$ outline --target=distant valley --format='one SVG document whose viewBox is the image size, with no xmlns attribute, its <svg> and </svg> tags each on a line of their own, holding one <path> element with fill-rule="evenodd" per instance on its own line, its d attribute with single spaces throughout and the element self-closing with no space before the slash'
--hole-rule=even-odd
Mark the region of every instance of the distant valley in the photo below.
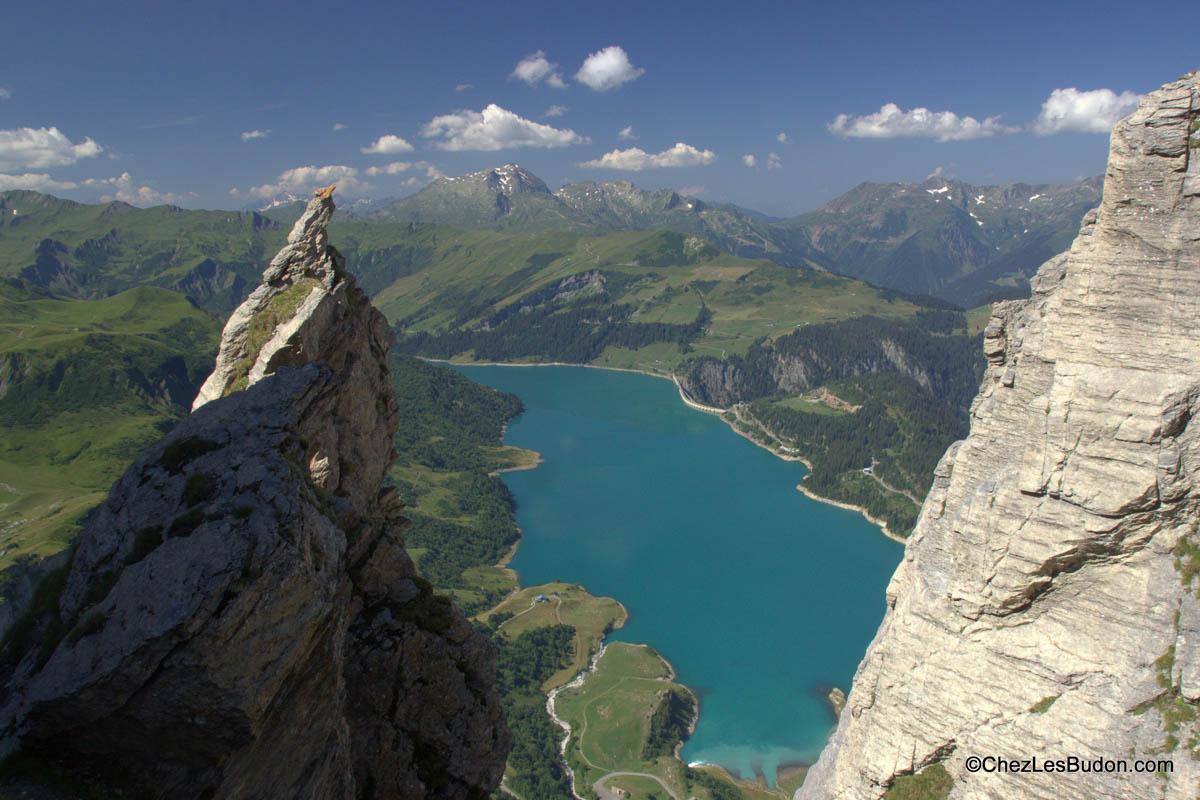
<svg viewBox="0 0 1200 800">
<path fill-rule="evenodd" d="M 814 466 L 808 483 L 816 493 L 861 506 L 901 535 L 911 527 L 936 455 L 965 431 L 967 405 L 982 363 L 977 342 L 987 309 L 964 313 L 943 302 L 871 285 L 823 269 L 816 260 L 799 267 L 731 254 L 707 235 L 670 229 L 690 220 L 696 230 L 745 218 L 763 232 L 776 223 L 728 207 L 717 210 L 671 193 L 644 193 L 625 183 L 571 188 L 572 207 L 529 174 L 515 168 L 443 181 L 368 218 L 340 211 L 329 228 L 350 269 L 397 330 L 400 352 L 453 360 L 582 363 L 674 376 L 688 395 L 702 404 L 725 409 L 731 425 L 778 452 L 800 454 Z M 141 210 L 122 203 L 88 206 L 28 191 L 0 194 L 0 269 L 17 292 L 79 302 L 79 313 L 113 293 L 149 285 L 186 297 L 216 320 L 223 319 L 256 281 L 267 254 L 278 248 L 297 211 L 287 203 L 261 212 L 187 211 L 167 206 Z M 575 208 L 558 216 L 559 225 L 532 229 L 548 208 Z M 439 218 L 434 223 L 395 219 L 406 207 Z M 54 396 L 67 405 L 77 402 L 67 380 Z M 564 224 L 586 206 L 592 224 Z M 922 192 L 936 208 L 943 198 Z"/>
<path fill-rule="evenodd" d="M 778 452 L 798 452 L 814 464 L 809 483 L 820 494 L 860 505 L 900 534 L 911 528 L 934 458 L 966 429 L 965 409 L 981 369 L 978 340 L 987 309 L 962 313 L 952 306 L 1023 291 L 1026 274 L 1067 245 L 1080 217 L 1100 196 L 1098 179 L 1062 186 L 975 187 L 935 177 L 916 185 L 864 184 L 813 213 L 786 220 L 623 182 L 570 184 L 555 191 L 522 167 L 510 165 L 435 182 L 410 197 L 383 205 L 347 204 L 329 230 L 360 282 L 396 327 L 402 352 L 458 360 L 586 363 L 670 375 L 699 403 L 729 410 L 730 424 Z M 106 384 L 113 404 L 89 403 L 92 416 L 133 404 L 151 410 L 145 426 L 176 417 L 187 400 L 178 395 L 211 351 L 215 328 L 258 280 L 267 257 L 281 245 L 300 204 L 285 202 L 262 211 L 189 211 L 166 205 L 142 209 L 118 202 L 90 206 L 29 191 L 0 192 L 0 266 L 15 337 L 0 378 L 0 403 L 12 408 L 30 390 L 44 393 L 45 420 L 85 403 L 86 365 L 96 357 L 122 359 L 119 382 Z M 123 423 L 80 442 L 68 441 L 43 458 L 27 448 L 5 456 L 5 470 L 14 475 L 51 458 L 89 477 L 80 497 L 99 490 L 149 428 L 130 429 Z M 107 319 L 106 298 L 141 287 L 160 289 L 165 310 L 184 297 L 207 314 L 192 314 L 202 334 L 169 343 L 118 318 L 89 335 L 92 318 Z M 8 504 L 0 522 L 9 526 L 33 517 L 50 542 L 65 534 L 45 515 L 65 499 L 42 483 Z M 73 340 L 54 332 L 74 313 L 82 323 Z M 17 425 L 5 439 L 16 445 L 29 433 Z M 9 551 L 25 553 L 29 539 Z"/>
</svg>

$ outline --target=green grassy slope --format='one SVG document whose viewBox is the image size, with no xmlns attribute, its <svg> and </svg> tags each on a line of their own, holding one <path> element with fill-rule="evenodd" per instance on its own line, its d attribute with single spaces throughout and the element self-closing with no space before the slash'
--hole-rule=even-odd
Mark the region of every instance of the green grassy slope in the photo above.
<svg viewBox="0 0 1200 800">
<path fill-rule="evenodd" d="M 671 232 L 626 232 L 591 237 L 565 232 L 514 234 L 487 231 L 427 233 L 430 250 L 424 262 L 377 291 L 376 302 L 410 340 L 405 346 L 415 352 L 448 357 L 470 353 L 482 360 L 565 360 L 665 372 L 674 369 L 690 351 L 715 355 L 743 353 L 758 339 L 774 339 L 800 326 L 837 321 L 866 314 L 898 319 L 912 317 L 921 306 L 895 293 L 828 273 L 779 266 L 769 261 L 741 259 L 721 253 L 703 240 Z M 695 330 L 685 331 L 704 313 L 709 319 Z"/>
<path fill-rule="evenodd" d="M 141 209 L 119 202 L 96 205 L 81 204 L 30 191 L 0 192 L 0 277 L 21 276 L 27 283 L 45 288 L 65 297 L 94 298 L 136 286 L 151 285 L 177 290 L 217 314 L 227 314 L 257 281 L 266 261 L 280 246 L 287 232 L 280 224 L 255 212 L 195 211 L 166 206 Z"/>
<path fill-rule="evenodd" d="M 219 332 L 218 323 L 174 292 L 150 288 L 133 289 L 101 300 L 65 300 L 41 296 L 0 281 L 0 569 L 24 555 L 54 553 L 66 544 L 79 517 L 99 500 L 140 448 L 162 434 L 162 430 L 185 412 L 211 365 Z"/>
</svg>

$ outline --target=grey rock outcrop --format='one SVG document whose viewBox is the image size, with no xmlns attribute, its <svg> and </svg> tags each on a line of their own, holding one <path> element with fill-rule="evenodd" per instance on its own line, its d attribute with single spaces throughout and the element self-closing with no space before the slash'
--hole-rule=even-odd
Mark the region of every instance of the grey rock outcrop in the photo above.
<svg viewBox="0 0 1200 800">
<path fill-rule="evenodd" d="M 324 230 L 335 209 L 328 192 L 311 201 L 258 288 L 235 313 L 225 329 L 217 365 L 191 415 L 160 443 L 148 449 L 115 485 L 80 535 L 55 612 L 39 626 L 44 643 L 11 668 L 0 717 L 4 745 L 65 760 L 152 798 L 483 798 L 499 784 L 511 740 L 494 686 L 495 652 L 444 596 L 435 595 L 403 549 L 401 506 L 392 489 L 383 487 L 399 415 L 385 363 L 391 335 L 385 321 L 350 278 Z"/>
<path fill-rule="evenodd" d="M 953 780 L 950 798 L 1195 798 L 1199 779 L 1200 611 L 1195 577 L 1200 569 L 1200 424 L 1200 346 L 1193 335 L 1200 313 L 1200 77 L 1195 72 L 1152 93 L 1113 132 L 1102 205 L 1086 217 L 1069 254 L 1047 261 L 1034 280 L 1031 300 L 998 304 L 984 339 L 989 366 L 973 408 L 970 435 L 944 455 L 901 564 L 887 589 L 887 615 L 861 664 L 836 731 L 797 797 L 815 799 L 881 798 L 897 778 L 940 763 Z M 968 771 L 967 757 L 1127 759 L 1130 771 L 1057 773 Z M 1135 759 L 1172 759 L 1173 772 L 1133 772 Z"/>
<path fill-rule="evenodd" d="M 977 384 L 983 361 L 974 362 L 973 354 L 965 355 L 966 337 L 941 337 L 909 325 L 872 317 L 861 317 L 840 322 L 806 327 L 750 349 L 745 356 L 737 355 L 721 358 L 702 356 L 690 359 L 676 377 L 687 394 L 703 404 L 726 408 L 776 393 L 799 394 L 835 380 L 882 374 L 901 375 L 914 381 L 922 390 L 965 411 Z"/>
</svg>

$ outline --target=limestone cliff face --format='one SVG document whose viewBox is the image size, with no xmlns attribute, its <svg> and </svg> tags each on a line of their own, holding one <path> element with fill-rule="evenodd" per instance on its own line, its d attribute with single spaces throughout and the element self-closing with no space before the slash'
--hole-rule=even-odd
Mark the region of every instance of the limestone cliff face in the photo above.
<svg viewBox="0 0 1200 800">
<path fill-rule="evenodd" d="M 493 681 L 495 653 L 451 604 L 417 575 L 400 539 L 400 503 L 382 481 L 392 460 L 397 410 L 385 363 L 390 334 L 383 318 L 345 272 L 341 257 L 327 242 L 325 227 L 335 208 L 327 195 L 312 200 L 258 288 L 232 317 L 224 332 L 220 355 L 193 414 L 131 466 L 81 532 L 54 618 L 41 624 L 47 644 L 33 649 L 15 668 L 4 696 L 0 720 L 7 750 L 20 746 L 112 777 L 148 796 L 178 798 L 448 798 L 485 796 L 499 783 L 510 741 Z"/>
<path fill-rule="evenodd" d="M 1200 80 L 1195 72 L 1150 94 L 1113 132 L 1102 205 L 1087 216 L 1071 250 L 1041 267 L 1029 301 L 999 304 L 986 333 L 987 374 L 973 407 L 970 436 L 945 453 L 902 563 L 887 590 L 887 616 L 860 667 L 837 729 L 798 798 L 879 798 L 897 777 L 939 761 L 954 780 L 951 798 L 1195 798 L 1199 779 L 1197 708 L 1200 697 L 1200 608 L 1195 577 L 1200 564 L 1200 423 L 1200 347 L 1194 335 L 1200 315 Z M 1173 758 L 1172 774 L 971 774 L 964 766 L 967 756 Z"/>
</svg>

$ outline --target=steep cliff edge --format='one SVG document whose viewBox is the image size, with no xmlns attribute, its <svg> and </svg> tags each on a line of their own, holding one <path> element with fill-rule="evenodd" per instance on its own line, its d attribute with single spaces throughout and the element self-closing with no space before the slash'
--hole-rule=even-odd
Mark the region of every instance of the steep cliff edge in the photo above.
<svg viewBox="0 0 1200 800">
<path fill-rule="evenodd" d="M 836 732 L 798 794 L 798 798 L 879 798 L 901 776 L 927 769 L 950 774 L 950 798 L 1194 798 L 1200 774 L 1200 603 L 1196 578 L 1200 570 L 1200 426 L 1191 421 L 1200 408 L 1200 348 L 1194 336 L 1200 305 L 1200 78 L 1195 72 L 1146 96 L 1137 111 L 1114 129 L 1102 205 L 1087 216 L 1072 249 L 1041 267 L 1030 301 L 999 304 L 984 338 L 989 367 L 972 409 L 971 433 L 944 455 L 905 556 L 887 591 L 888 614 L 860 666 Z M 967 757 L 1128 759 L 1130 772 L 969 772 Z M 1173 759 L 1172 773 L 1133 773 L 1134 759 Z"/>
<path fill-rule="evenodd" d="M 417 574 L 401 540 L 400 504 L 383 479 L 392 459 L 398 411 L 387 373 L 388 326 L 348 274 L 324 231 L 334 207 L 329 190 L 311 201 L 263 281 L 227 323 L 218 360 L 192 415 L 130 467 L 86 524 L 48 615 L 26 619 L 9 640 L 0 729 L 5 751 L 21 748 L 104 776 L 147 796 L 179 798 L 397 798 L 485 796 L 499 784 L 510 740 L 494 685 L 495 652 L 452 605 Z"/>
</svg>

